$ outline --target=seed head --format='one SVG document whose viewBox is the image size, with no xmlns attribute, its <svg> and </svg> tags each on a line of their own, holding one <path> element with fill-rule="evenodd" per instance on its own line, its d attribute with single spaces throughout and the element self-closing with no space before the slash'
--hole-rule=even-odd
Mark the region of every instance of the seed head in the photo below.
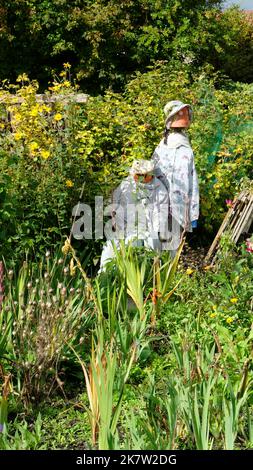
<svg viewBox="0 0 253 470">
<path fill-rule="evenodd" d="M 66 287 L 63 287 L 61 290 L 61 295 L 64 296 L 66 295 L 67 291 Z"/>
<path fill-rule="evenodd" d="M 11 281 L 12 280 L 14 272 L 13 270 L 9 270 L 8 273 L 8 277 Z"/>
</svg>

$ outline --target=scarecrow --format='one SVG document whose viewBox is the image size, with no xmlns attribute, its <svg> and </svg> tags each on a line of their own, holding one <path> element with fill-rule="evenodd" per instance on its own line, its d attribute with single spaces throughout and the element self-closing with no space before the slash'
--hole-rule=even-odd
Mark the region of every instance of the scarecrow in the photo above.
<svg viewBox="0 0 253 470">
<path fill-rule="evenodd" d="M 197 221 L 199 217 L 199 194 L 198 179 L 195 166 L 193 152 L 187 135 L 185 130 L 190 126 L 192 119 L 192 110 L 189 104 L 185 104 L 180 101 L 169 101 L 164 108 L 164 112 L 166 117 L 164 137 L 155 150 L 152 159 L 155 165 L 155 175 L 167 188 L 169 199 L 169 230 L 172 234 L 170 242 L 165 240 L 162 244 L 162 249 L 170 251 L 172 257 L 174 257 L 179 246 L 182 233 L 184 231 L 192 232 L 192 229 L 197 227 Z"/>
<path fill-rule="evenodd" d="M 105 233 L 107 240 L 103 248 L 100 264 L 100 272 L 103 271 L 104 265 L 114 257 L 114 244 L 118 249 L 122 238 L 126 244 L 130 243 L 134 246 L 144 246 L 148 248 L 160 252 L 162 245 L 161 238 L 164 239 L 167 235 L 168 192 L 164 185 L 154 174 L 154 162 L 145 160 L 135 160 L 131 168 L 128 176 L 113 193 L 112 204 L 110 207 L 111 221 L 105 225 Z"/>
</svg>

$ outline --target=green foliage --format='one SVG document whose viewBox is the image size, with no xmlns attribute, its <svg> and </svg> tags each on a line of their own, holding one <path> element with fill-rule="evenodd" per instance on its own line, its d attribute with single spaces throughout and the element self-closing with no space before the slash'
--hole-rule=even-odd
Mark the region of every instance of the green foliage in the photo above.
<svg viewBox="0 0 253 470">
<path fill-rule="evenodd" d="M 89 119 L 80 133 L 80 139 L 84 142 L 96 134 L 96 139 L 92 139 L 92 146 L 83 150 L 83 154 L 90 157 L 101 154 L 103 163 L 108 162 L 103 170 L 96 174 L 104 193 L 111 186 L 112 175 L 116 175 L 114 186 L 126 173 L 127 166 L 135 158 L 150 158 L 162 135 L 164 118 L 162 111 L 166 102 L 176 97 L 186 102 L 192 102 L 194 109 L 194 122 L 190 131 L 200 183 L 201 210 L 205 227 L 210 231 L 218 227 L 226 211 L 225 200 L 234 196 L 239 186 L 240 180 L 246 177 L 252 178 L 252 147 L 251 143 L 252 133 L 251 85 L 233 85 L 226 80 L 222 89 L 216 89 L 219 78 L 206 70 L 193 76 L 189 66 L 176 63 L 172 65 L 166 64 L 159 64 L 146 74 L 139 75 L 127 85 L 124 99 L 110 92 L 103 99 L 95 98 L 89 101 L 87 108 Z"/>
<path fill-rule="evenodd" d="M 5 284 L 5 295 L 1 315 L 7 320 L 1 324 L 4 336 L 8 333 L 8 340 L 0 360 L 7 359 L 7 370 L 10 370 L 10 362 L 16 365 L 12 371 L 13 381 L 20 398 L 27 406 L 34 402 L 51 393 L 58 387 L 62 390 L 64 382 L 64 368 L 72 359 L 70 347 L 80 348 L 92 323 L 91 316 L 88 311 L 89 304 L 85 300 L 85 287 L 79 276 L 71 274 L 68 264 L 58 256 L 52 260 L 47 252 L 45 259 L 39 264 L 25 263 L 18 272 L 9 271 Z"/>
<path fill-rule="evenodd" d="M 12 425 L 12 433 L 9 433 L 9 428 L 6 426 L 2 434 L 0 434 L 0 450 L 36 450 L 39 448 L 42 437 L 42 422 L 41 415 L 39 414 L 34 424 L 34 429 L 30 430 L 28 424 L 24 419 L 23 422 L 14 421 Z M 14 431 L 16 433 L 13 435 Z"/>
<path fill-rule="evenodd" d="M 163 373 L 159 378 L 149 374 L 148 379 L 145 383 L 144 396 L 146 408 L 135 416 L 132 412 L 127 420 L 128 433 L 125 443 L 128 449 L 152 449 L 159 450 L 180 448 L 205 450 L 212 449 L 234 449 L 241 445 L 241 436 L 247 441 L 247 433 L 248 425 L 244 410 L 248 408 L 248 417 L 252 411 L 251 389 L 252 385 L 252 368 L 249 369 L 249 360 L 240 374 L 236 369 L 224 367 L 222 350 L 216 348 L 217 339 L 212 338 L 212 331 L 209 329 L 209 337 L 196 344 L 180 329 L 171 340 L 172 369 L 167 373 Z M 192 333 L 196 334 L 196 323 L 193 322 L 189 325 Z M 202 322 L 201 329 L 207 328 Z M 240 439 L 236 442 L 239 433 Z"/>
<path fill-rule="evenodd" d="M 199 0 L 194 2 L 186 0 L 126 0 L 119 2 L 115 0 L 75 0 L 71 2 L 64 0 L 7 0 L 1 7 L 0 40 L 0 77 L 15 80 L 18 75 L 25 72 L 30 76 L 39 80 L 44 89 L 53 71 L 59 73 L 63 62 L 73 63 L 74 71 L 91 94 L 112 85 L 117 90 L 122 88 L 131 75 L 138 70 L 143 71 L 155 61 L 177 59 L 182 62 L 189 63 L 194 67 L 210 64 L 217 70 L 221 70 L 235 80 L 252 81 L 252 67 L 250 66 L 253 48 L 252 25 L 238 9 L 221 12 L 221 0 Z"/>
<path fill-rule="evenodd" d="M 4 79 L 0 93 L 0 255 L 13 270 L 6 268 L 4 301 L 0 313 L 0 363 L 1 367 L 0 432 L 0 449 L 86 448 L 87 444 L 101 448 L 160 449 L 228 449 L 252 447 L 252 365 L 253 257 L 243 244 L 240 252 L 223 236 L 218 269 L 214 270 L 209 266 L 202 272 L 177 270 L 179 253 L 172 264 L 166 255 L 159 259 L 150 251 L 121 247 L 107 270 L 94 281 L 88 277 L 68 239 L 62 252 L 72 254 L 70 264 L 57 253 L 52 258 L 45 248 L 54 248 L 70 231 L 72 210 L 82 190 L 82 201 L 94 207 L 94 196 L 103 195 L 105 204 L 110 200 L 111 192 L 127 173 L 134 158 L 150 158 L 162 135 L 164 123 L 163 108 L 167 101 L 177 99 L 191 103 L 194 109 L 194 122 L 189 131 L 199 177 L 201 198 L 201 225 L 211 233 L 219 225 L 226 211 L 225 200 L 231 198 L 252 179 L 253 136 L 252 85 L 232 82 L 231 78 L 247 82 L 252 80 L 250 61 L 253 51 L 252 26 L 236 8 L 221 14 L 219 1 L 139 0 L 109 1 L 67 0 L 5 1 L 0 10 L 0 76 L 15 79 L 18 73 L 23 73 L 12 86 Z M 43 429 L 40 414 L 34 426 L 19 417 L 19 409 L 12 410 L 13 403 L 38 415 L 34 402 L 58 390 L 65 398 L 82 386 L 78 359 L 85 375 L 86 393 L 77 401 L 59 406 L 53 400 L 42 411 Z M 73 73 L 94 93 L 109 87 L 103 96 L 93 96 L 82 107 L 71 100 L 78 87 L 72 84 L 72 70 L 67 60 L 73 64 Z M 44 89 L 53 69 L 59 73 L 45 93 L 50 98 L 52 93 L 59 99 L 54 103 L 36 102 L 38 88 Z M 81 255 L 97 256 L 100 243 L 86 240 L 84 244 L 74 243 Z M 15 262 L 25 257 L 26 261 L 20 270 Z M 40 80 L 30 81 L 23 71 Z"/>
<path fill-rule="evenodd" d="M 146 283 L 150 281 L 147 275 L 147 261 L 138 257 L 139 252 L 130 245 L 126 247 L 122 242 L 119 251 L 115 250 L 115 262 L 107 270 L 113 269 L 113 283 L 106 282 L 107 272 L 100 275 L 96 281 L 93 297 L 97 312 L 97 325 L 93 334 L 92 341 L 90 363 L 89 369 L 78 354 L 77 356 L 83 370 L 90 407 L 90 417 L 92 432 L 92 443 L 102 450 L 114 448 L 118 445 L 117 427 L 121 412 L 124 390 L 134 363 L 146 356 L 149 343 L 153 339 L 145 337 L 150 324 L 155 324 L 154 311 L 155 300 L 150 301 L 150 296 L 145 297 Z M 178 261 L 179 254 L 174 260 L 166 263 L 163 267 L 163 275 L 159 278 L 157 266 L 153 274 L 151 284 L 155 293 L 165 302 L 170 294 Z M 130 312 L 129 303 L 130 298 L 134 304 Z M 154 266 L 158 261 L 157 256 L 153 262 Z M 150 295 L 152 300 L 154 295 Z"/>
<path fill-rule="evenodd" d="M 242 252 L 229 267 L 221 262 L 218 270 L 184 274 L 179 270 L 169 285 L 163 283 L 163 274 L 159 285 L 156 258 L 152 260 L 150 252 L 146 260 L 142 252 L 128 248 L 122 258 L 115 258 L 115 263 L 93 283 L 90 279 L 83 289 L 81 278 L 77 274 L 75 260 L 75 278 L 71 280 L 61 261 L 46 259 L 47 270 L 25 266 L 18 277 L 14 276 L 2 310 L 5 317 L 7 302 L 12 306 L 11 311 L 17 324 L 11 326 L 17 333 L 9 337 L 2 362 L 6 372 L 12 374 L 13 395 L 9 399 L 9 417 L 0 436 L 0 448 L 83 448 L 140 449 L 144 450 L 185 449 L 236 449 L 252 447 L 252 294 L 252 270 L 250 266 L 251 253 Z M 41 373 L 40 385 L 48 388 L 51 376 L 46 372 L 51 363 L 61 381 L 57 383 L 63 393 L 72 393 L 75 400 L 59 405 L 55 396 L 49 395 L 50 401 L 40 405 L 43 429 L 38 424 L 38 432 L 18 417 L 21 410 L 14 407 L 20 386 L 15 377 L 26 377 L 26 390 L 33 394 L 38 381 L 36 374 Z M 151 287 L 166 286 L 165 297 L 181 278 L 174 295 L 161 305 L 158 317 L 152 317 L 154 296 L 144 294 Z M 76 356 L 82 365 L 87 390 L 80 398 L 76 396 L 81 384 L 73 380 L 72 368 L 77 366 Z M 36 294 L 53 300 L 45 312 L 37 300 Z M 75 353 L 71 357 L 71 365 L 65 368 L 63 385 L 62 367 L 69 355 L 69 345 Z M 61 334 L 69 321 L 74 337 L 64 339 Z M 93 333 L 87 330 L 89 315 L 96 313 Z M 26 375 L 21 362 L 24 358 L 30 361 L 31 376 Z M 60 292 L 57 284 L 63 274 L 66 291 Z M 22 323 L 23 305 L 27 305 L 26 321 Z M 41 338 L 46 341 L 43 353 L 35 345 L 41 345 Z M 35 309 L 36 316 L 30 324 L 30 309 Z M 53 355 L 48 363 L 47 340 Z M 34 404 L 29 409 L 30 413 L 39 413 Z M 40 280 L 38 287 L 33 287 L 35 277 Z M 159 268 L 166 271 L 166 259 Z M 70 286 L 74 282 L 75 292 L 70 293 Z M 25 337 L 23 325 L 30 328 Z M 41 323 L 43 311 L 48 316 Z M 84 307 L 84 318 L 78 319 Z M 61 308 L 64 313 L 64 319 L 59 315 Z M 134 305 L 129 305 L 129 295 Z M 38 342 L 33 344 L 33 334 Z M 156 266 L 154 272 L 148 267 Z M 54 307 L 57 299 L 59 309 Z M 45 328 L 48 336 L 43 336 Z"/>
<path fill-rule="evenodd" d="M 238 81 L 252 83 L 253 79 L 251 63 L 252 63 L 253 51 L 253 24 L 251 18 L 247 16 L 244 12 L 238 10 L 235 6 L 234 8 L 228 10 L 222 15 L 218 24 L 220 28 L 221 48 L 218 58 L 219 63 L 218 66 L 222 71 L 234 81 Z M 225 30 L 229 24 L 229 31 L 222 35 L 222 31 L 225 26 Z"/>
<path fill-rule="evenodd" d="M 68 103 L 60 99 L 56 104 L 38 104 L 35 98 L 38 85 L 34 82 L 29 82 L 26 76 L 20 77 L 17 85 L 2 88 L 1 95 L 5 100 L 2 105 L 0 179 L 0 238 L 6 242 L 1 245 L 1 254 L 8 257 L 11 252 L 21 259 L 24 252 L 41 253 L 48 247 L 52 246 L 70 231 L 72 210 L 79 198 L 83 187 L 82 201 L 94 208 L 95 196 L 103 194 L 105 206 L 110 199 L 112 191 L 127 174 L 132 161 L 136 158 L 150 158 L 162 135 L 164 123 L 163 108 L 167 101 L 177 98 L 194 105 L 194 122 L 189 132 L 191 137 L 200 184 L 201 204 L 201 222 L 210 233 L 218 227 L 226 211 L 225 200 L 234 197 L 243 179 L 252 177 L 252 124 L 253 120 L 251 100 L 252 85 L 233 84 L 225 79 L 217 89 L 221 77 L 207 69 L 193 73 L 191 66 L 175 62 L 171 64 L 159 63 L 145 74 L 138 74 L 128 85 L 123 95 L 107 91 L 103 97 L 91 97 L 86 105 L 80 106 L 71 101 L 71 94 L 77 90 L 69 81 L 69 67 L 67 63 L 59 81 L 54 82 L 48 91 L 68 98 Z M 98 249 L 99 243 L 87 239 L 85 243 L 93 255 Z M 23 102 L 22 106 L 14 102 L 11 93 L 13 89 Z M 6 111 L 11 112 L 11 128 L 4 118 Z"/>
</svg>

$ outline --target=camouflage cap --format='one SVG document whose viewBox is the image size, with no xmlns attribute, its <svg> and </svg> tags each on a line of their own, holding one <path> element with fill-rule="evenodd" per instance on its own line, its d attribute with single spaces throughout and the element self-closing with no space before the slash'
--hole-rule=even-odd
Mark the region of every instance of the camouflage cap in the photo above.
<svg viewBox="0 0 253 470">
<path fill-rule="evenodd" d="M 149 160 L 140 159 L 134 161 L 131 168 L 130 173 L 134 175 L 135 174 L 144 175 L 150 173 L 152 173 L 154 170 L 154 164 L 153 162 Z"/>
<path fill-rule="evenodd" d="M 172 117 L 173 117 L 182 109 L 186 107 L 188 107 L 190 111 L 190 119 L 192 119 L 192 109 L 190 105 L 186 103 L 184 103 L 178 100 L 174 100 L 167 103 L 164 108 L 164 112 L 166 119 L 166 125 L 168 124 Z"/>
</svg>

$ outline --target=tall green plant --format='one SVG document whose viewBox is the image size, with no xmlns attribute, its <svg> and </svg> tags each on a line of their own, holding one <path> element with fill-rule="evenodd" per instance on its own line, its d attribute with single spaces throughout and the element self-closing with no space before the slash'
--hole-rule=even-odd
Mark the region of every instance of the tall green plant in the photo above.
<svg viewBox="0 0 253 470">
<path fill-rule="evenodd" d="M 194 435 L 196 448 L 199 450 L 210 450 L 212 447 L 213 440 L 210 439 L 210 418 L 212 398 L 212 394 L 216 381 L 214 374 L 215 373 L 211 373 L 207 380 L 203 377 L 200 386 L 195 386 L 195 390 L 193 394 L 189 392 L 190 413 L 192 426 Z"/>
<path fill-rule="evenodd" d="M 104 331 L 101 323 L 97 328 L 92 340 L 91 361 L 88 369 L 80 357 L 78 357 L 84 374 L 90 407 L 90 416 L 92 432 L 92 441 L 94 446 L 98 445 L 99 450 L 106 450 L 114 447 L 114 441 L 116 437 L 116 428 L 120 417 L 124 388 L 130 373 L 131 367 L 135 359 L 137 345 L 133 344 L 128 356 L 128 360 L 123 364 L 119 364 L 119 356 L 113 337 L 109 344 L 104 341 Z M 119 395 L 115 400 L 115 393 Z"/>
<path fill-rule="evenodd" d="M 235 443 L 238 432 L 239 426 L 239 422 L 240 414 L 244 405 L 247 400 L 248 396 L 249 384 L 244 390 L 241 396 L 238 396 L 231 383 L 228 383 L 228 385 L 225 389 L 222 404 L 224 416 L 224 445 L 226 450 L 233 450 L 235 447 Z M 228 388 L 229 395 L 227 399 L 226 395 L 226 389 Z"/>
</svg>

